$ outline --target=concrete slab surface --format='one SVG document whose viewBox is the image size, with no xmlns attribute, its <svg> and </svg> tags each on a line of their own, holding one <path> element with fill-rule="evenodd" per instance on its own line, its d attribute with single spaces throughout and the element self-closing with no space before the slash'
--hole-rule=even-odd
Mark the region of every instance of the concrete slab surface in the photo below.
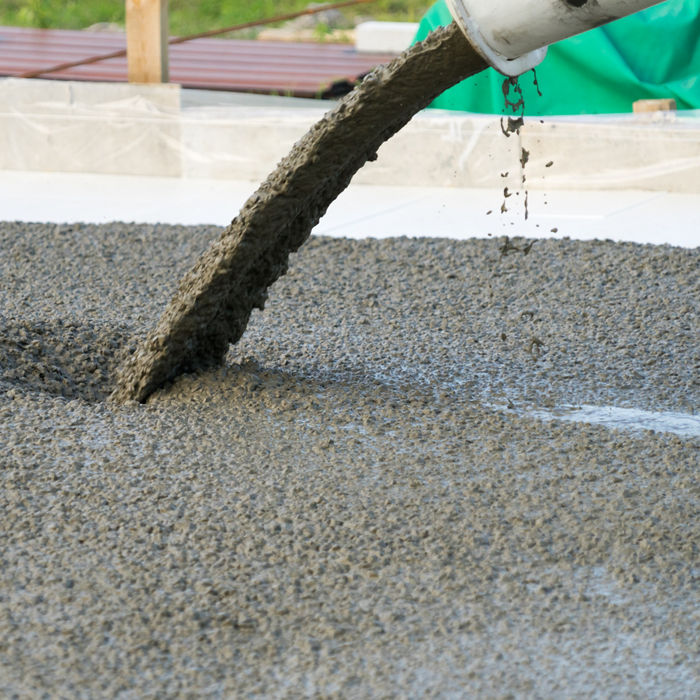
<svg viewBox="0 0 700 700">
<path fill-rule="evenodd" d="M 698 250 L 601 242 L 539 241 L 530 254 L 499 255 L 500 240 L 354 240 L 311 237 L 220 369 L 183 378 L 145 404 L 115 405 L 105 401 L 120 354 L 149 331 L 177 282 L 217 234 L 213 228 L 180 226 L 13 224 L 0 222 L 0 452 L 2 460 L 0 499 L 0 698 L 175 698 L 635 698 L 696 700 L 698 663 L 697 509 L 698 433 L 678 435 L 679 419 L 688 427 L 700 402 L 697 378 Z M 597 425 L 602 412 L 622 424 Z"/>
</svg>

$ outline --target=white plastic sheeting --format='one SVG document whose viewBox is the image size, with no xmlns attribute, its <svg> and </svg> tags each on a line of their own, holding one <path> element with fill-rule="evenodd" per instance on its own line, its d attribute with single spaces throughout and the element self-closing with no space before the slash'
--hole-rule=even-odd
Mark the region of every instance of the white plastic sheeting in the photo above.
<svg viewBox="0 0 700 700">
<path fill-rule="evenodd" d="M 288 150 L 327 109 L 329 104 L 305 100 L 266 98 L 202 93 L 193 98 L 174 85 L 154 86 L 6 79 L 0 81 L 0 170 L 68 172 L 222 179 L 257 182 L 264 178 Z M 499 117 L 426 110 L 380 149 L 378 160 L 363 167 L 353 181 L 358 184 L 390 186 L 521 189 L 524 174 L 529 191 L 576 190 L 645 190 L 700 194 L 700 112 L 527 119 L 519 134 L 503 135 Z M 523 174 L 521 162 L 523 147 L 530 154 Z"/>
</svg>

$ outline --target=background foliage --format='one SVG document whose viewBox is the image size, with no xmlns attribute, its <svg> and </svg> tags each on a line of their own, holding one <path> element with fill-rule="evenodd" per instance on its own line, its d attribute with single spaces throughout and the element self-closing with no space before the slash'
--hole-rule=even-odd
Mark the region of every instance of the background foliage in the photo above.
<svg viewBox="0 0 700 700">
<path fill-rule="evenodd" d="M 0 5 L 0 25 L 11 25 L 73 29 L 81 29 L 97 23 L 110 22 L 124 25 L 124 0 L 1 0 Z M 169 0 L 170 30 L 172 35 L 187 34 L 292 12 L 306 8 L 310 0 Z M 377 0 L 372 3 L 342 9 L 350 24 L 354 17 L 359 16 L 378 20 L 417 21 L 432 3 L 432 0 Z"/>
</svg>

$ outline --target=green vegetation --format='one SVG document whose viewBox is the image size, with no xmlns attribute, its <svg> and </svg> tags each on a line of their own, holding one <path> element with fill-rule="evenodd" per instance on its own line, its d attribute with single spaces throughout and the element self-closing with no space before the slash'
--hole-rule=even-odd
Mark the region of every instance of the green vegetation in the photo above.
<svg viewBox="0 0 700 700">
<path fill-rule="evenodd" d="M 124 0 L 4 0 L 0 4 L 0 25 L 11 25 L 73 29 L 81 29 L 101 22 L 124 23 Z M 188 34 L 293 12 L 304 9 L 310 4 L 310 0 L 170 0 L 169 5 L 171 35 Z M 377 20 L 417 21 L 431 4 L 433 0 L 378 0 L 370 3 L 342 9 L 344 15 L 350 19 L 356 16 L 370 17 Z"/>
</svg>

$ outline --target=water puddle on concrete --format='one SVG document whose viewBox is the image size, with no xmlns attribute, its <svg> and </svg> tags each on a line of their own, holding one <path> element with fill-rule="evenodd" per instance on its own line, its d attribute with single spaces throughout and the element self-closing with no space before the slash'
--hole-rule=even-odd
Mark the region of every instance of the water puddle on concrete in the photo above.
<svg viewBox="0 0 700 700">
<path fill-rule="evenodd" d="M 647 430 L 672 433 L 684 438 L 695 437 L 700 437 L 700 415 L 696 415 L 677 412 L 658 412 L 612 406 L 581 405 L 577 406 L 563 406 L 551 409 L 510 409 L 544 421 L 556 420 L 601 425 L 610 428 L 626 430 L 636 432 Z"/>
</svg>

